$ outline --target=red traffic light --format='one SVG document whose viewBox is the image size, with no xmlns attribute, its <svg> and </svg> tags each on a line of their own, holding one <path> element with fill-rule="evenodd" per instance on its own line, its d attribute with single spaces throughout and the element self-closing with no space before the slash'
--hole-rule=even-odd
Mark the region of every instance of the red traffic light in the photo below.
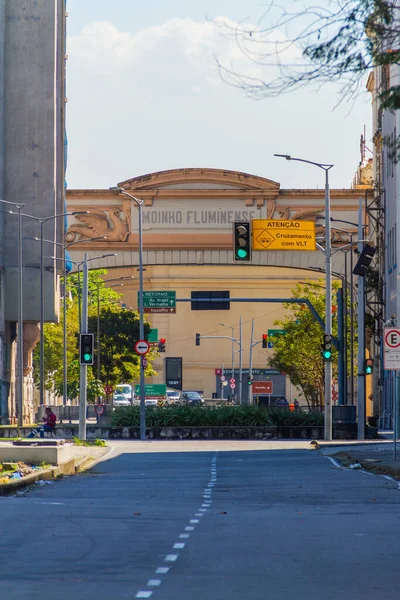
<svg viewBox="0 0 400 600">
<path fill-rule="evenodd" d="M 262 338 L 265 339 L 267 339 L 268 338 L 268 334 L 262 334 Z"/>
<path fill-rule="evenodd" d="M 161 344 L 165 344 L 166 343 L 166 339 L 164 338 L 160 338 L 160 340 L 159 340 Z"/>
</svg>

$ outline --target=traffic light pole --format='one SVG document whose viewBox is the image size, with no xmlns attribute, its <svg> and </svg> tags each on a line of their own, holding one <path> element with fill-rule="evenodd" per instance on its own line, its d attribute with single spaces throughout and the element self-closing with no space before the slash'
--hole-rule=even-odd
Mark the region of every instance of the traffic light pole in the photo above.
<svg viewBox="0 0 400 600">
<path fill-rule="evenodd" d="M 357 299 L 358 301 L 357 314 L 358 334 L 358 352 L 357 371 L 358 375 L 357 404 L 358 427 L 357 431 L 358 435 L 358 439 L 365 439 L 366 405 L 365 372 L 364 374 L 365 364 L 365 277 L 358 275 L 358 282 Z M 363 240 L 363 204 L 361 196 L 359 199 L 358 224 L 358 239 Z M 363 241 L 358 242 L 358 249 L 361 254 L 363 248 Z"/>
<path fill-rule="evenodd" d="M 79 439 L 86 440 L 86 421 L 87 399 L 87 366 L 82 364 L 80 366 L 80 393 L 79 416 Z M 81 326 L 81 333 L 87 333 L 88 325 L 88 274 L 87 253 L 85 253 L 82 269 L 83 274 L 82 291 L 82 303 Z"/>
</svg>

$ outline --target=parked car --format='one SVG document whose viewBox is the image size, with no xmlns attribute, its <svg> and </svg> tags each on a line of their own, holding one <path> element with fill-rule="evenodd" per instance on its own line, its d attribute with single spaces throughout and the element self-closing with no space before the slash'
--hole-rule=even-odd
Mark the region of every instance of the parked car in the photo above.
<svg viewBox="0 0 400 600">
<path fill-rule="evenodd" d="M 182 402 L 181 393 L 179 390 L 175 390 L 171 388 L 167 388 L 166 395 L 166 400 L 165 404 L 166 406 L 177 405 L 181 405 Z"/>
<path fill-rule="evenodd" d="M 182 394 L 182 398 L 183 402 L 189 405 L 196 405 L 201 406 L 204 404 L 204 400 L 201 396 L 197 391 L 183 391 Z"/>
<path fill-rule="evenodd" d="M 146 398 L 145 401 L 145 406 L 156 406 L 158 405 L 158 401 L 157 398 Z"/>
</svg>

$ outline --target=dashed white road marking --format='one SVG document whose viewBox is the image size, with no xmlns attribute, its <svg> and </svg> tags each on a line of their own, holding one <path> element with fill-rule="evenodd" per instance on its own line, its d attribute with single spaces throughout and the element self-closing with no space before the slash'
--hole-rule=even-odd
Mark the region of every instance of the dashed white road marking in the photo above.
<svg viewBox="0 0 400 600">
<path fill-rule="evenodd" d="M 202 508 L 199 508 L 197 513 L 195 513 L 194 517 L 204 517 L 207 510 L 210 506 L 212 501 L 211 493 L 217 479 L 216 464 L 217 456 L 213 456 L 211 463 L 211 476 L 206 488 L 204 490 Z M 153 590 L 139 590 L 134 598 L 149 598 L 153 595 Z M 147 587 L 157 587 L 161 585 L 163 579 L 149 579 L 147 583 Z M 195 528 L 193 525 L 200 522 L 198 518 L 193 518 L 189 521 L 192 525 L 188 525 L 183 530 L 192 532 Z M 167 554 L 164 559 L 165 562 L 175 562 L 178 558 L 180 554 Z M 158 567 L 155 571 L 156 574 L 161 575 L 166 575 L 169 571 L 171 567 Z M 173 549 L 180 550 L 185 548 L 185 542 L 178 542 L 173 545 Z M 190 539 L 190 533 L 183 533 L 179 535 L 179 539 Z M 50 504 L 59 504 L 57 503 L 47 503 Z"/>
<path fill-rule="evenodd" d="M 156 569 L 155 573 L 158 574 L 167 574 L 169 572 L 170 568 L 168 567 L 160 567 Z"/>
<path fill-rule="evenodd" d="M 176 561 L 179 555 L 177 554 L 169 554 L 165 556 L 165 561 L 169 562 L 173 562 Z"/>
</svg>

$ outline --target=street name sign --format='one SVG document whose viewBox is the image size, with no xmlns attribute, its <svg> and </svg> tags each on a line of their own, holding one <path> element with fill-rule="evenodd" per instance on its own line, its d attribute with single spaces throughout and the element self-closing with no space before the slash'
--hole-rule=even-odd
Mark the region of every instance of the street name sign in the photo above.
<svg viewBox="0 0 400 600">
<path fill-rule="evenodd" d="M 267 250 L 279 250 L 312 251 L 316 250 L 315 224 L 314 221 L 291 220 L 256 219 L 252 221 L 252 249 L 264 251 Z"/>
<path fill-rule="evenodd" d="M 384 332 L 383 338 L 384 342 L 384 369 L 389 370 L 400 370 L 400 328 L 384 328 L 383 332 Z"/>
<path fill-rule="evenodd" d="M 172 314 L 176 313 L 176 291 L 143 291 L 143 307 L 144 313 L 161 314 Z M 139 292 L 138 294 L 138 307 L 139 305 Z"/>
</svg>

